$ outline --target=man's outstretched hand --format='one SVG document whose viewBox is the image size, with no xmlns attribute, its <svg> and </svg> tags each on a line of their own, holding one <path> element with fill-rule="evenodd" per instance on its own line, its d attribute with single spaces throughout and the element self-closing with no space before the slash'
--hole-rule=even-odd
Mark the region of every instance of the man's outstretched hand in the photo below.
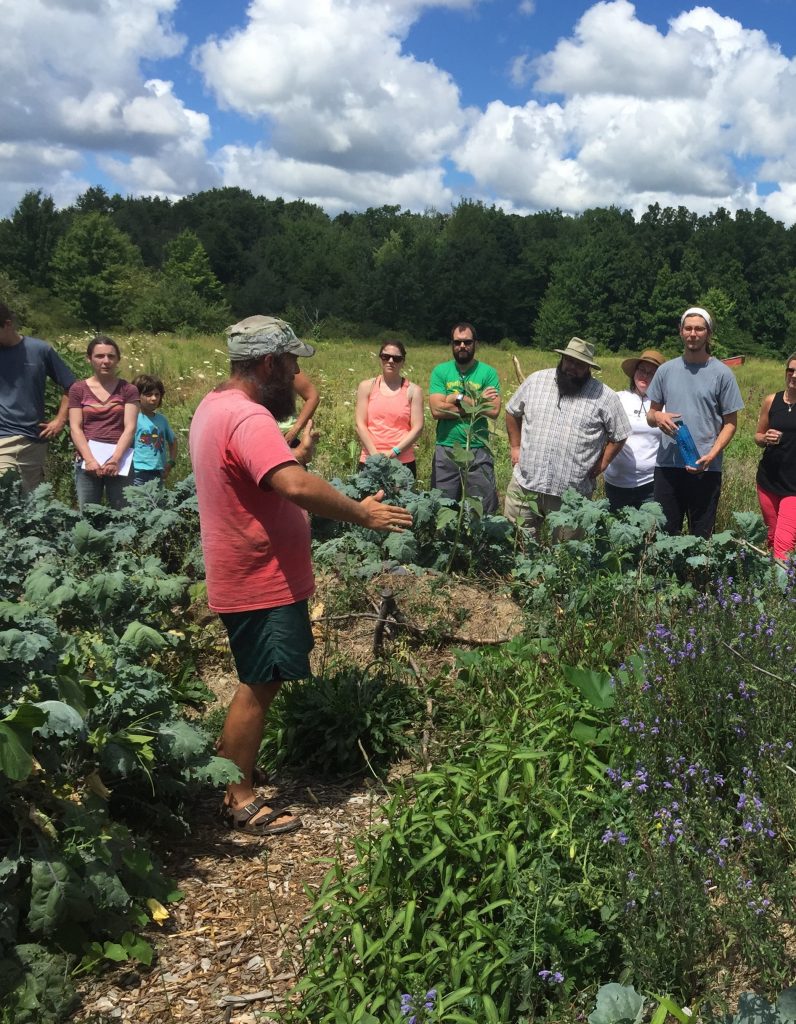
<svg viewBox="0 0 796 1024">
<path fill-rule="evenodd" d="M 396 506 L 382 504 L 384 496 L 384 490 L 379 490 L 376 494 L 367 496 L 360 503 L 367 520 L 360 524 L 368 528 L 384 531 L 401 532 L 412 525 L 412 516 L 406 509 Z"/>
</svg>

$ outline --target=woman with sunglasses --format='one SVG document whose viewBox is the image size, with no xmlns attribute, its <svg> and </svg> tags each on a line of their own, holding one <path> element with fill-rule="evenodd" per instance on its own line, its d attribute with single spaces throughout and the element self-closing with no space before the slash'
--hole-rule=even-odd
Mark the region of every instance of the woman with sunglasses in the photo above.
<svg viewBox="0 0 796 1024">
<path fill-rule="evenodd" d="M 765 450 L 758 467 L 756 483 L 761 512 L 768 531 L 768 544 L 777 559 L 785 559 L 796 549 L 796 409 L 796 351 L 788 357 L 785 369 L 785 389 L 769 395 L 763 400 L 755 435 L 755 443 Z"/>
<path fill-rule="evenodd" d="M 646 418 L 650 408 L 650 401 L 647 397 L 647 390 L 658 368 L 666 359 L 658 350 L 646 349 L 640 356 L 626 359 L 621 364 L 622 372 L 628 377 L 628 388 L 617 393 L 631 425 L 631 433 L 622 449 L 604 473 L 605 492 L 612 513 L 624 507 L 640 508 L 642 504 L 653 500 L 653 478 L 661 434 L 658 428 L 649 426 Z"/>
<path fill-rule="evenodd" d="M 382 345 L 379 354 L 382 371 L 379 376 L 362 381 L 357 388 L 356 415 L 356 428 L 363 447 L 360 457 L 360 465 L 371 455 L 380 454 L 401 461 L 416 477 L 416 463 L 413 445 L 422 431 L 424 420 L 422 389 L 405 379 L 400 373 L 407 352 L 401 341 L 389 341 Z"/>
</svg>

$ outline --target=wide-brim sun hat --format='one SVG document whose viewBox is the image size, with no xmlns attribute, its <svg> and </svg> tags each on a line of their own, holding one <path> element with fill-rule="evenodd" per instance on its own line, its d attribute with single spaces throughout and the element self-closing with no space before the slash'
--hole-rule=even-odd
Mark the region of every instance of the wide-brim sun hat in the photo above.
<svg viewBox="0 0 796 1024">
<path fill-rule="evenodd" d="M 646 349 L 638 356 L 630 357 L 624 360 L 621 364 L 621 369 L 624 375 L 629 378 L 633 377 L 640 362 L 647 362 L 659 367 L 666 361 L 666 357 L 657 350 L 650 349 Z"/>
<path fill-rule="evenodd" d="M 572 337 L 568 343 L 566 349 L 554 349 L 555 352 L 585 363 L 590 366 L 598 370 L 602 368 L 594 359 L 594 344 L 576 337 Z"/>
<path fill-rule="evenodd" d="M 231 361 L 237 361 L 256 358 L 269 354 L 292 354 L 298 357 L 312 357 L 315 353 L 315 348 L 298 338 L 289 323 L 278 318 L 264 315 L 254 315 L 226 328 L 228 354 Z"/>
</svg>

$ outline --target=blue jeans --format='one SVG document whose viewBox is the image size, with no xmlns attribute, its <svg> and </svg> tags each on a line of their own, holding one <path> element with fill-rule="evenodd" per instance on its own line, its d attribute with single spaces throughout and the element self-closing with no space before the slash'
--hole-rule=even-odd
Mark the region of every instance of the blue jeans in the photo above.
<svg viewBox="0 0 796 1024">
<path fill-rule="evenodd" d="M 125 489 L 133 483 L 132 475 L 102 476 L 85 472 L 77 462 L 75 470 L 75 481 L 78 505 L 81 510 L 87 503 L 101 504 L 103 493 L 106 498 L 106 502 L 111 508 L 120 509 L 126 504 Z"/>
</svg>

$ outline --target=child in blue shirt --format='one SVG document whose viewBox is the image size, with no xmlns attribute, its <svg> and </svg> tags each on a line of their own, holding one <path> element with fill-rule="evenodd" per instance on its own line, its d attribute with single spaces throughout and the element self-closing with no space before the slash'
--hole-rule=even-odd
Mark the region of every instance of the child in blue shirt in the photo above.
<svg viewBox="0 0 796 1024">
<path fill-rule="evenodd" d="M 176 437 L 165 416 L 159 411 L 165 392 L 164 385 L 160 379 L 150 375 L 142 374 L 135 378 L 134 385 L 140 393 L 140 406 L 134 442 L 133 467 L 133 485 L 141 485 L 151 480 L 160 480 L 161 486 L 170 469 L 175 465 L 177 448 Z"/>
</svg>

